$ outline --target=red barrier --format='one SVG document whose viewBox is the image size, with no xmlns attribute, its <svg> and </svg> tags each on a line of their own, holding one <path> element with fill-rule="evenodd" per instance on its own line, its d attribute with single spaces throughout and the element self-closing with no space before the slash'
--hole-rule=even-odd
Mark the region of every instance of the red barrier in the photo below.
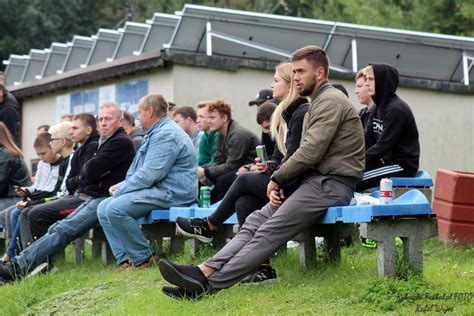
<svg viewBox="0 0 474 316">
<path fill-rule="evenodd" d="M 437 215 L 439 239 L 447 243 L 457 243 L 466 245 L 474 242 L 474 173 L 462 172 L 441 169 L 437 171 L 433 207 L 433 212 Z"/>
</svg>

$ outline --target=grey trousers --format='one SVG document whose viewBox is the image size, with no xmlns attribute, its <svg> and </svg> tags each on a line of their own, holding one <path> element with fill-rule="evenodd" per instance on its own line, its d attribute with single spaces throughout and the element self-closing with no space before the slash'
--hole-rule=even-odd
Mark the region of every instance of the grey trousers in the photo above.
<svg viewBox="0 0 474 316">
<path fill-rule="evenodd" d="M 311 176 L 304 180 L 300 187 L 277 209 L 273 208 L 270 203 L 249 215 L 238 234 L 230 241 L 214 256 L 203 264 L 217 270 L 207 279 L 211 288 L 220 289 L 228 288 L 237 283 L 253 271 L 289 240 L 300 232 L 314 224 L 324 215 L 329 207 L 336 206 L 348 205 L 353 195 L 353 189 L 346 185 L 331 178 L 323 176 Z"/>
</svg>

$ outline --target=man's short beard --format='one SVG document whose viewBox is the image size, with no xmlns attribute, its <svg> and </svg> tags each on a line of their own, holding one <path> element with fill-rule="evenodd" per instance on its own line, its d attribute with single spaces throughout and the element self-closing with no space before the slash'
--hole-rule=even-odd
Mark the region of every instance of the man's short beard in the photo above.
<svg viewBox="0 0 474 316">
<path fill-rule="evenodd" d="M 313 93 L 316 87 L 316 80 L 313 80 L 308 86 L 304 86 L 302 91 L 298 93 L 301 94 L 299 95 L 304 97 L 307 96 L 311 96 Z"/>
</svg>

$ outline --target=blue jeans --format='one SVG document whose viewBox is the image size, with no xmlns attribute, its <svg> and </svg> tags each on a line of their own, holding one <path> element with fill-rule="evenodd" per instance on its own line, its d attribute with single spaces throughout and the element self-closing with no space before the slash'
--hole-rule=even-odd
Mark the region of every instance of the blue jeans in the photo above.
<svg viewBox="0 0 474 316">
<path fill-rule="evenodd" d="M 156 206 L 144 203 L 134 203 L 131 199 L 132 193 L 128 193 L 117 197 L 110 197 L 100 203 L 97 210 L 99 221 L 104 231 L 118 264 L 129 260 L 135 267 L 146 261 L 152 254 L 149 244 L 145 238 L 138 223 L 137 225 L 136 219 L 146 216 L 152 210 L 157 208 Z"/>
<path fill-rule="evenodd" d="M 62 220 L 55 223 L 49 228 L 47 233 L 24 250 L 17 256 L 12 259 L 19 265 L 23 273 L 33 270 L 36 266 L 46 261 L 51 257 L 63 250 L 69 243 L 85 234 L 90 229 L 94 227 L 98 224 L 97 213 L 97 206 L 105 197 L 87 200 L 83 203 L 72 213 Z"/>
<path fill-rule="evenodd" d="M 20 251 L 20 247 L 21 243 L 20 238 L 20 231 L 19 218 L 21 210 L 17 208 L 15 208 L 11 211 L 10 215 L 11 233 L 9 244 L 8 243 L 7 255 L 11 258 L 18 254 Z"/>
</svg>

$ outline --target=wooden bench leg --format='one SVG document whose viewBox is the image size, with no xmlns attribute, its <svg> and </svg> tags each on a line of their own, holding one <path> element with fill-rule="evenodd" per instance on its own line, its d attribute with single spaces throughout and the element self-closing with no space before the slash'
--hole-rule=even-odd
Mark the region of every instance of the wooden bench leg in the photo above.
<svg viewBox="0 0 474 316">
<path fill-rule="evenodd" d="M 80 262 L 84 260 L 85 242 L 85 238 L 83 237 L 81 237 L 72 242 L 73 246 L 72 260 L 74 264 L 78 264 Z"/>
<path fill-rule="evenodd" d="M 101 258 L 102 245 L 102 241 L 99 240 L 95 238 L 93 239 L 92 240 L 92 258 L 96 259 Z"/>
<path fill-rule="evenodd" d="M 339 262 L 341 258 L 340 252 L 340 243 L 341 241 L 340 234 L 336 233 L 332 234 L 331 232 L 331 234 L 324 236 L 325 261 L 328 262 Z"/>
<path fill-rule="evenodd" d="M 101 255 L 102 263 L 107 265 L 110 264 L 114 263 L 115 259 L 111 250 L 110 246 L 106 240 L 102 241 L 101 242 Z"/>
<path fill-rule="evenodd" d="M 183 254 L 184 252 L 184 246 L 185 240 L 183 236 L 172 236 L 170 237 L 171 247 L 171 254 Z"/>
<path fill-rule="evenodd" d="M 151 243 L 152 249 L 152 253 L 153 251 L 155 255 L 161 258 L 162 257 L 164 252 L 163 241 L 164 240 L 163 236 L 154 236 L 154 238 L 153 239 L 149 239 Z"/>
<path fill-rule="evenodd" d="M 212 244 L 214 248 L 219 249 L 223 247 L 226 243 L 228 232 L 226 228 L 227 225 L 221 225 L 217 231 L 216 232 L 213 239 Z"/>
<path fill-rule="evenodd" d="M 190 250 L 190 254 L 191 258 L 196 258 L 199 252 L 203 245 L 203 243 L 198 240 L 194 238 L 190 238 L 189 240 Z"/>
<path fill-rule="evenodd" d="M 115 261 L 110 247 L 107 241 L 104 233 L 102 227 L 98 226 L 89 231 L 89 237 L 92 241 L 92 256 L 95 258 L 101 258 L 102 264 L 110 264 Z"/>
</svg>

